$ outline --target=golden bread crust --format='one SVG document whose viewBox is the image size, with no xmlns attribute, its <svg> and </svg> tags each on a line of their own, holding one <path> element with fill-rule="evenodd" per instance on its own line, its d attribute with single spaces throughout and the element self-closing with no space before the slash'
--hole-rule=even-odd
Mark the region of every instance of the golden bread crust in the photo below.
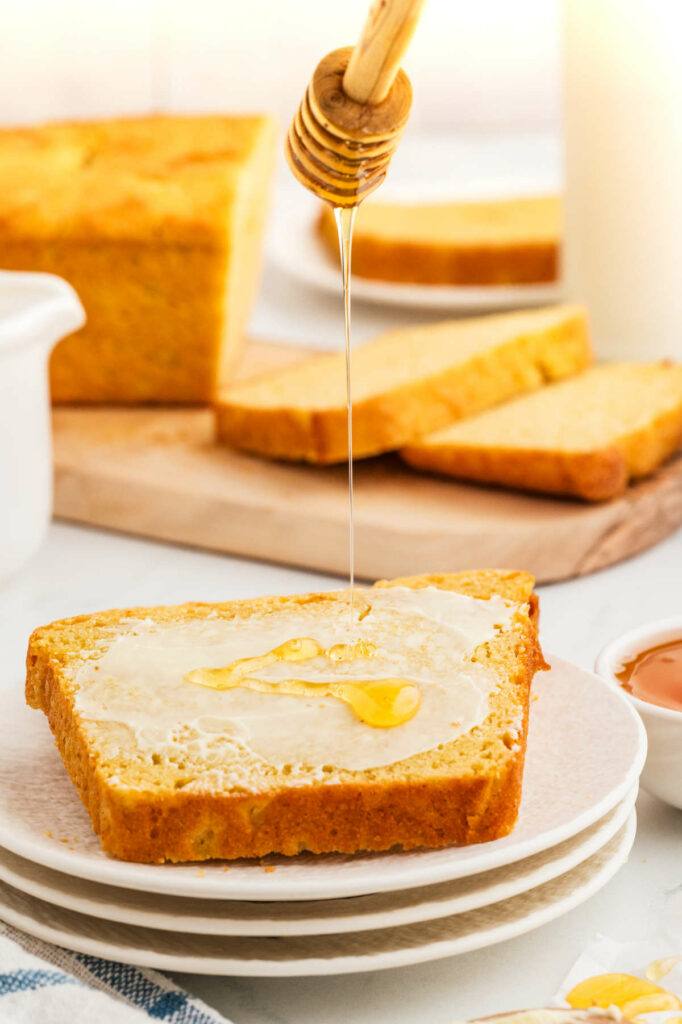
<svg viewBox="0 0 682 1024">
<path fill-rule="evenodd" d="M 520 490 L 529 490 L 547 494 L 568 495 L 594 502 L 608 500 L 624 492 L 628 482 L 627 465 L 616 447 L 590 453 L 550 453 L 540 450 L 515 451 L 511 449 L 483 450 L 474 447 L 458 446 L 456 450 L 447 448 L 435 449 L 415 445 L 406 447 L 400 453 L 405 462 L 417 469 L 485 484 L 499 485 Z"/>
<path fill-rule="evenodd" d="M 158 780 L 150 768 L 148 785 L 127 785 L 111 779 L 111 770 L 89 743 L 74 703 L 73 674 L 79 663 L 105 649 L 123 621 L 150 616 L 160 622 L 184 621 L 209 614 L 230 617 L 302 603 L 338 600 L 338 594 L 317 594 L 236 602 L 107 612 L 63 621 L 36 630 L 30 640 L 27 658 L 26 698 L 30 706 L 44 710 L 67 769 L 106 852 L 126 860 L 152 862 L 264 856 L 272 851 L 292 856 L 305 849 L 315 853 L 389 849 L 398 844 L 406 848 L 486 841 L 509 833 L 516 819 L 520 798 L 527 729 L 530 684 L 535 671 L 544 666 L 537 636 L 537 606 L 529 574 L 489 570 L 478 573 L 414 577 L 377 584 L 381 586 L 438 586 L 485 599 L 496 593 L 521 604 L 510 637 L 495 640 L 475 651 L 475 659 L 490 659 L 506 677 L 492 697 L 490 714 L 483 724 L 447 746 L 439 762 L 424 753 L 387 767 L 360 772 L 340 771 L 333 783 L 287 786 L 282 778 L 266 779 L 258 790 L 176 790 L 168 779 Z M 483 742 L 496 748 L 487 762 L 480 753 Z M 511 719 L 517 720 L 518 733 L 507 735 Z"/>
</svg>

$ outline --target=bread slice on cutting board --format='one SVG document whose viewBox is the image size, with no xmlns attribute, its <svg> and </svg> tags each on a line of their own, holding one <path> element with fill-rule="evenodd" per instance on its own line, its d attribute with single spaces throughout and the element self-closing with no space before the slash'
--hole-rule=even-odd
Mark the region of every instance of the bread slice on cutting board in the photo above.
<svg viewBox="0 0 682 1024">
<path fill-rule="evenodd" d="M 592 362 L 586 314 L 581 306 L 560 305 L 548 308 L 449 321 L 392 330 L 353 350 L 353 456 L 364 457 L 399 448 L 426 434 L 551 381 L 575 374 Z M 270 457 L 324 464 L 343 462 L 347 457 L 347 422 L 345 354 L 335 353 L 316 357 L 239 384 L 224 392 L 215 407 L 218 440 L 237 448 Z"/>
<path fill-rule="evenodd" d="M 464 479 L 534 491 L 574 496 L 591 501 L 603 501 L 622 493 L 630 480 L 650 475 L 682 443 L 682 366 L 662 364 L 618 364 L 599 365 L 581 374 L 442 429 L 404 448 L 400 455 L 414 467 Z"/>
</svg>

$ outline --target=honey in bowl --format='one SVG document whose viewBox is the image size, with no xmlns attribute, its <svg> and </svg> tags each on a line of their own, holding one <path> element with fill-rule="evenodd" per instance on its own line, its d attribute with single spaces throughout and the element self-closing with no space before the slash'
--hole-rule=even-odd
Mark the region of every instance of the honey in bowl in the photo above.
<svg viewBox="0 0 682 1024">
<path fill-rule="evenodd" d="M 622 668 L 614 673 L 625 690 L 642 701 L 672 710 L 682 711 L 682 636 L 681 638 L 654 646 L 638 653 L 630 658 L 623 660 Z"/>
</svg>

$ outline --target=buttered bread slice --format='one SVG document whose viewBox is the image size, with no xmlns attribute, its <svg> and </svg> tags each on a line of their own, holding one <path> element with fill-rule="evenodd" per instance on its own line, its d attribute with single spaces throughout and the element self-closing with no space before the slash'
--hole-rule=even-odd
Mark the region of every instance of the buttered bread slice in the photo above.
<svg viewBox="0 0 682 1024">
<path fill-rule="evenodd" d="M 353 233 L 353 273 L 366 278 L 395 282 L 435 285 L 490 286 L 540 283 L 556 281 L 561 232 L 561 201 L 556 195 L 480 202 L 455 202 L 428 204 L 395 204 L 368 201 L 359 207 Z M 331 255 L 338 259 L 339 248 L 336 225 L 331 207 L 325 204 L 320 211 L 317 229 Z"/>
<path fill-rule="evenodd" d="M 589 365 L 591 358 L 586 315 L 581 306 L 561 305 L 549 308 L 436 323 L 390 331 L 353 351 L 352 366 L 353 412 L 353 456 L 362 457 L 394 450 L 434 430 L 550 381 L 574 374 Z M 266 456 L 324 464 L 345 461 L 348 453 L 345 354 L 335 353 L 316 357 L 258 377 L 225 391 L 216 406 L 217 435 L 219 440 L 241 449 Z"/>
<path fill-rule="evenodd" d="M 655 470 L 682 443 L 682 367 L 665 364 L 612 364 L 595 367 L 575 377 L 513 401 L 435 433 L 403 449 L 402 458 L 415 467 L 470 480 L 544 492 L 576 496 L 591 501 L 607 500 L 623 492 L 630 480 L 646 476 Z"/>
<path fill-rule="evenodd" d="M 129 860 L 156 862 L 263 856 L 268 853 L 340 852 L 481 842 L 503 836 L 514 826 L 520 801 L 531 679 L 541 665 L 532 577 L 520 572 L 486 570 L 464 574 L 405 578 L 354 591 L 356 625 L 350 630 L 349 591 L 108 612 L 61 621 L 35 631 L 28 644 L 26 697 L 30 706 L 44 710 L 65 764 L 107 853 Z"/>
</svg>

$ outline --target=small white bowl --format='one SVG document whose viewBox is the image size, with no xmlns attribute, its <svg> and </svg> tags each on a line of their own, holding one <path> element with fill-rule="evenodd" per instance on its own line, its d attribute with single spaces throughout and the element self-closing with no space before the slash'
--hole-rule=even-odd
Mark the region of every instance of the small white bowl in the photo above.
<svg viewBox="0 0 682 1024">
<path fill-rule="evenodd" d="M 646 790 L 672 806 L 682 809 L 682 711 L 661 707 L 635 697 L 622 687 L 615 673 L 621 669 L 624 661 L 643 651 L 663 643 L 682 638 L 682 615 L 640 626 L 624 634 L 605 646 L 596 659 L 595 670 L 603 679 L 619 688 L 636 709 L 643 721 L 647 732 L 648 750 L 646 761 L 641 777 L 641 785 Z"/>
</svg>

